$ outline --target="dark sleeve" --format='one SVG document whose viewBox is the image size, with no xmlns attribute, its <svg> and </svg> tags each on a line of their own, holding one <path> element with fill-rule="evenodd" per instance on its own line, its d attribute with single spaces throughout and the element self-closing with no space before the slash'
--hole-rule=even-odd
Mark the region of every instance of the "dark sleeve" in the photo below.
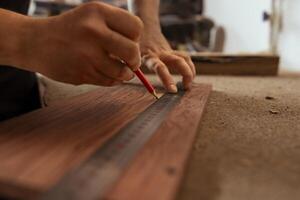
<svg viewBox="0 0 300 200">
<path fill-rule="evenodd" d="M 27 14 L 30 1 L 28 0 L 0 0 L 0 8 L 1 8 L 14 11 L 22 14 Z"/>
<path fill-rule="evenodd" d="M 37 78 L 35 74 L 31 72 L 18 69 L 13 67 L 7 66 L 0 66 L 0 121 L 29 112 L 33 110 L 41 107 L 38 87 Z M 11 10 L 22 14 L 26 14 L 28 9 L 29 4 L 29 0 L 0 0 L 0 8 Z"/>
</svg>

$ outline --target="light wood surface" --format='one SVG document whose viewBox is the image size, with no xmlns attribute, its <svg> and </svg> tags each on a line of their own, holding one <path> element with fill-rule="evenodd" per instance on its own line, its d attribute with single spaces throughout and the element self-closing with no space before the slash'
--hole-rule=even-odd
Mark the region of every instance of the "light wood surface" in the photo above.
<svg viewBox="0 0 300 200">
<path fill-rule="evenodd" d="M 225 54 L 219 54 L 198 54 L 192 55 L 192 59 L 195 64 L 197 73 L 199 74 L 222 75 L 238 75 L 267 76 L 274 76 L 278 74 L 279 64 L 279 56 L 275 55 L 263 54 L 239 54 L 235 55 Z"/>
<path fill-rule="evenodd" d="M 199 53 L 195 54 L 192 54 L 191 57 L 195 65 L 197 74 L 200 75 L 240 75 L 247 76 L 245 75 L 254 76 L 274 76 L 278 74 L 279 66 L 279 56 L 275 55 L 263 54 L 231 54 L 209 53 Z M 144 68 L 145 73 L 152 73 L 148 69 Z M 171 69 L 171 73 L 178 74 L 176 71 Z"/>
<path fill-rule="evenodd" d="M 137 115 L 156 100 L 147 93 L 143 86 L 131 84 L 126 86 L 110 88 L 100 88 L 87 94 L 60 102 L 51 106 L 5 122 L 0 124 L 0 194 L 12 197 L 33 198 L 50 188 L 68 171 L 79 164 L 104 143 L 109 138 Z M 164 196 L 172 197 L 179 182 L 186 159 L 196 132 L 196 128 L 201 115 L 210 90 L 210 86 L 198 85 L 184 96 L 181 103 L 174 111 L 157 133 L 155 137 L 143 152 L 152 152 L 162 157 L 149 155 L 148 164 L 148 171 L 142 170 L 138 174 L 146 173 L 145 178 L 153 177 L 157 184 L 152 184 L 151 190 L 160 187 L 159 181 L 168 186 L 164 190 L 168 191 Z M 166 165 L 169 168 L 165 178 L 157 179 L 155 174 L 159 175 L 161 166 L 164 173 Z M 129 174 L 131 182 L 128 186 L 134 184 L 136 179 L 133 174 Z M 145 153 L 138 155 L 137 163 L 132 166 L 140 165 L 139 157 L 143 157 Z M 157 161 L 159 164 L 156 171 L 151 171 Z M 122 189 L 119 185 L 117 194 L 121 194 Z M 139 181 L 148 182 L 140 176 Z M 140 194 L 140 187 L 135 191 Z M 173 130 L 171 134 L 168 129 Z"/>
</svg>

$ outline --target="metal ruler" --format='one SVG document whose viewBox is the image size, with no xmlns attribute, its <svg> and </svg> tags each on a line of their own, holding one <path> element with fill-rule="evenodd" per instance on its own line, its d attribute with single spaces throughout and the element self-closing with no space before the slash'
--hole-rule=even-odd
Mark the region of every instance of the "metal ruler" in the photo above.
<svg viewBox="0 0 300 200">
<path fill-rule="evenodd" d="M 150 106 L 116 134 L 116 135 L 101 147 L 87 160 L 77 168 L 71 171 L 67 175 L 63 177 L 61 181 L 49 191 L 39 199 L 46 200 L 97 200 L 101 199 L 117 180 L 120 175 L 125 169 L 138 152 L 157 130 L 164 120 L 166 116 L 179 101 L 185 92 L 180 91 L 176 94 L 166 94 Z"/>
</svg>

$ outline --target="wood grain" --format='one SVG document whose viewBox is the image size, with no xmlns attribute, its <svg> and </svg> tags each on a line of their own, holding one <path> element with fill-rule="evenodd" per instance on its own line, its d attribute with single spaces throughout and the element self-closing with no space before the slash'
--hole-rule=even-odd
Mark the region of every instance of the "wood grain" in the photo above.
<svg viewBox="0 0 300 200">
<path fill-rule="evenodd" d="M 155 101 L 152 96 L 148 94 L 142 86 L 128 85 L 127 86 L 108 88 L 101 88 L 92 92 L 67 100 L 44 109 L 38 110 L 29 114 L 4 122 L 0 124 L 0 193 L 7 196 L 27 199 L 34 198 L 51 187 L 68 171 L 79 164 L 139 113 L 146 109 L 149 105 Z M 159 142 L 154 143 L 158 151 L 160 148 L 162 157 L 161 162 L 165 162 L 163 158 L 166 156 L 172 158 L 168 163 L 171 167 L 175 167 L 176 175 L 173 179 L 175 183 L 169 184 L 170 188 L 178 184 L 178 178 L 191 146 L 192 138 L 194 137 L 197 124 L 199 120 L 210 90 L 208 86 L 198 85 L 191 92 L 187 93 L 180 104 L 173 113 L 166 121 L 157 134 L 157 136 L 162 136 L 162 142 L 165 140 L 174 142 L 174 146 L 163 145 Z M 171 127 L 176 123 L 173 121 L 182 120 L 182 122 L 177 123 L 178 133 L 178 137 L 171 137 L 164 139 L 163 133 L 169 133 L 168 128 L 171 128 L 172 134 L 175 127 Z M 180 145 L 175 148 L 178 149 L 174 152 L 169 151 L 177 145 L 179 140 L 184 140 L 184 146 Z M 186 139 L 179 134 L 183 130 L 185 130 Z M 157 161 L 157 159 L 152 159 L 152 161 Z M 181 124 L 184 120 L 185 125 Z M 150 173 L 152 171 L 144 171 Z M 154 163 L 148 166 L 151 167 Z"/>
<path fill-rule="evenodd" d="M 198 53 L 196 54 L 192 54 L 191 57 L 195 65 L 197 74 L 202 75 L 237 75 L 260 76 L 274 76 L 278 74 L 279 66 L 279 56 L 275 55 L 261 54 L 240 54 L 235 55 L 215 53 Z M 153 73 L 146 69 L 142 69 L 147 73 Z M 174 74 L 177 74 L 177 72 L 173 70 L 170 71 Z"/>
<path fill-rule="evenodd" d="M 108 195 L 107 199 L 118 200 L 170 200 L 174 198 L 186 165 L 185 165 L 192 147 L 193 142 L 195 138 L 198 125 L 205 108 L 211 89 L 211 85 L 199 85 L 194 87 L 192 91 L 186 93 L 184 97 L 179 104 L 174 109 L 166 119 L 152 139 L 147 143 L 136 159 L 120 180 L 116 186 Z"/>
<path fill-rule="evenodd" d="M 127 86 L 122 87 L 110 88 L 103 88 L 81 96 L 60 103 L 55 105 L 3 123 L 0 126 L 0 193 L 11 196 L 31 197 L 33 195 L 46 190 L 51 186 L 68 170 L 79 163 L 89 155 L 105 141 L 140 112 L 144 110 L 148 105 L 155 101 L 152 96 L 146 93 L 144 87 Z"/>
</svg>

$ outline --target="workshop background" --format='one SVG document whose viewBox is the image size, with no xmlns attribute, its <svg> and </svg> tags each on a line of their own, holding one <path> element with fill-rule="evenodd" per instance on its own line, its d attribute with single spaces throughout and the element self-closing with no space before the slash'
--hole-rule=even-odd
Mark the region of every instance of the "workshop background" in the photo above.
<svg viewBox="0 0 300 200">
<path fill-rule="evenodd" d="M 205 16 L 208 20 L 201 25 L 207 25 L 211 21 L 215 27 L 209 30 L 213 36 L 216 31 L 216 27 L 220 27 L 224 28 L 225 38 L 224 44 L 210 44 L 213 45 L 220 45 L 212 48 L 216 48 L 227 53 L 257 53 L 270 51 L 271 47 L 271 29 L 279 34 L 274 39 L 277 46 L 275 51 L 281 56 L 280 66 L 281 70 L 300 71 L 299 65 L 300 59 L 297 52 L 300 52 L 300 40 L 298 39 L 300 34 L 300 15 L 298 11 L 300 8 L 300 2 L 293 0 L 244 0 L 240 1 L 232 0 L 211 0 L 203 2 L 203 8 L 199 9 L 200 1 L 194 0 L 161 0 L 162 5 L 174 4 L 174 2 L 179 2 L 180 9 L 172 9 L 176 12 L 190 12 L 190 10 L 182 8 L 182 4 L 189 4 L 198 5 L 198 13 L 196 8 L 195 14 Z M 85 1 L 83 0 L 33 0 L 30 11 L 31 15 L 36 15 L 40 16 L 45 15 L 57 14 L 56 7 L 46 8 L 42 6 L 36 6 L 43 2 L 58 2 L 64 5 L 77 5 Z M 126 7 L 126 0 L 102 0 L 102 2 L 110 3 L 120 7 Z M 275 11 L 278 18 L 274 25 L 271 28 L 271 20 L 265 15 L 270 15 Z M 173 22 L 172 20 L 162 16 L 162 21 Z M 276 5 L 272 12 L 272 3 Z M 200 29 L 208 28 L 200 25 Z M 173 14 L 171 8 L 168 14 Z M 280 24 L 278 28 L 276 23 Z M 188 15 L 192 13 L 184 13 Z"/>
<path fill-rule="evenodd" d="M 300 1 L 292 0 L 161 0 L 160 14 L 162 30 L 174 48 L 189 52 L 196 66 L 197 75 L 194 81 L 195 85 L 211 84 L 213 89 L 207 103 L 207 107 L 199 124 L 195 141 L 192 146 L 190 158 L 186 162 L 186 169 L 179 187 L 173 190 L 177 200 L 238 200 L 242 199 L 269 200 L 300 200 L 300 89 L 300 73 L 290 73 L 300 71 L 299 45 L 300 29 Z M 89 85 L 76 86 L 51 80 L 39 74 L 42 103 L 54 112 L 42 109 L 33 113 L 42 114 L 42 119 L 29 114 L 6 124 L 7 129 L 0 129 L 4 138 L 0 138 L 2 158 L 0 166 L 7 163 L 12 176 L 12 180 L 20 180 L 13 170 L 24 172 L 24 166 L 12 163 L 15 154 L 19 162 L 28 165 L 29 173 L 25 174 L 31 181 L 31 173 L 44 169 L 43 163 L 48 159 L 40 156 L 40 152 L 34 151 L 37 145 L 53 156 L 48 165 L 56 167 L 55 160 L 63 155 L 55 149 L 44 147 L 41 138 L 49 145 L 63 144 L 60 151 L 77 154 L 90 145 L 91 140 L 78 146 L 74 152 L 69 150 L 70 146 L 51 138 L 61 135 L 56 133 L 56 126 L 76 131 L 75 125 L 81 124 L 79 131 L 97 123 L 100 115 L 94 108 L 107 108 L 108 99 L 101 102 L 99 96 L 106 94 L 121 94 L 116 89 Z M 30 15 L 39 17 L 55 15 L 81 4 L 81 0 L 56 1 L 32 0 Z M 138 94 L 134 87 L 140 81 L 136 79 L 125 86 L 133 89 L 129 97 L 141 102 L 146 95 Z M 37 165 L 29 165 L 28 158 L 14 153 L 31 150 Z M 178 120 L 170 121 L 194 121 L 187 111 L 187 115 L 178 115 Z M 126 0 L 107 1 L 105 2 L 126 8 Z M 122 108 L 126 103 L 126 98 L 119 98 L 118 101 L 110 101 Z M 44 123 L 53 132 L 48 143 L 48 136 L 44 131 Z M 155 75 L 147 74 L 151 83 L 159 84 Z M 68 102 L 80 97 L 79 106 Z M 154 153 L 153 155 L 164 155 L 169 158 L 177 154 Z M 165 171 L 173 176 L 176 172 L 172 167 Z M 165 183 L 155 184 L 158 190 L 164 189 Z M 160 177 L 152 171 L 144 177 Z M 24 134 L 24 127 L 30 134 L 41 133 L 29 138 L 28 133 Z M 199 92 L 195 97 L 201 101 L 203 93 Z M 72 116 L 72 111 L 80 114 L 79 119 Z M 181 80 L 180 76 L 173 75 L 177 83 Z M 18 142 L 27 144 L 23 151 Z M 105 110 L 107 119 L 114 119 Z M 11 153 L 6 151 L 5 146 L 11 147 Z M 146 173 L 144 162 L 141 172 Z M 164 147 L 164 140 L 157 147 Z M 0 177 L 7 172 L 0 170 Z M 14 135 L 9 134 L 11 130 L 16 130 Z M 280 72 L 278 72 L 278 63 L 280 59 Z M 194 107 L 186 103 L 183 107 Z M 63 158 L 65 162 L 59 163 L 69 163 L 68 159 Z M 96 93 L 88 93 L 95 89 Z M 92 95 L 86 99 L 84 95 Z M 66 125 L 63 120 L 70 121 Z M 43 177 L 35 179 L 43 181 Z M 70 136 L 69 141 L 75 141 Z M 57 119 L 53 113 L 59 115 Z"/>
</svg>

